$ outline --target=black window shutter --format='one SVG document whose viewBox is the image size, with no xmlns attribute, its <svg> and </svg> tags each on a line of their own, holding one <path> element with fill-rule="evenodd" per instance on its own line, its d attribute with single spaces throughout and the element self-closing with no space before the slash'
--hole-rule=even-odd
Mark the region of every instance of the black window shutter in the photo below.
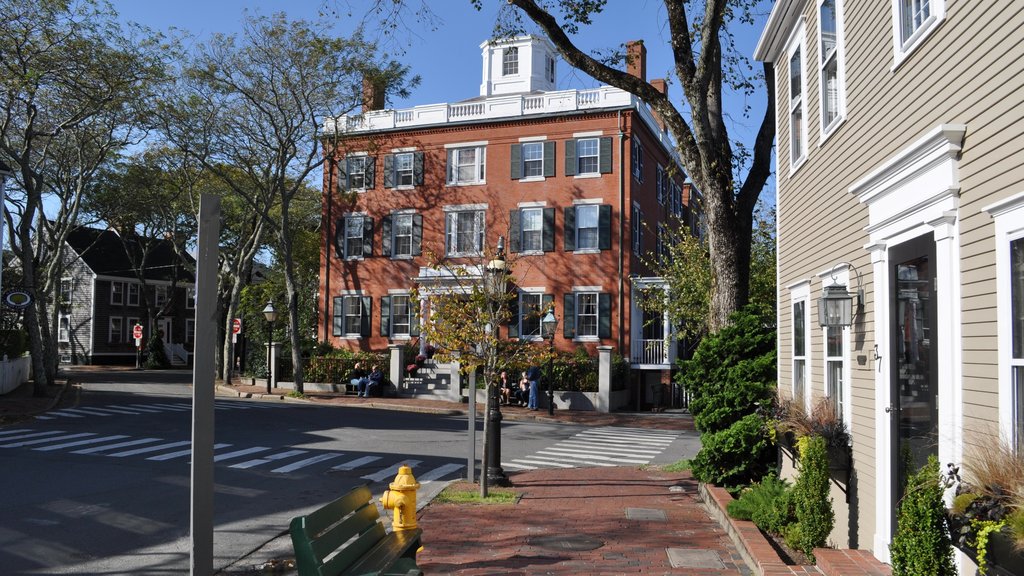
<svg viewBox="0 0 1024 576">
<path fill-rule="evenodd" d="M 391 336 L 390 330 L 391 296 L 382 296 L 381 299 L 380 322 L 380 335 L 387 337 Z"/>
<path fill-rule="evenodd" d="M 412 255 L 417 256 L 422 254 L 422 242 L 423 218 L 421 214 L 413 214 L 413 226 L 412 251 Z"/>
<path fill-rule="evenodd" d="M 343 318 L 342 320 L 343 304 L 344 300 L 343 297 L 334 297 L 332 301 L 332 335 L 339 336 L 342 334 L 342 328 Z"/>
<path fill-rule="evenodd" d="M 607 250 L 611 248 L 611 242 L 610 238 L 611 226 L 610 222 L 611 218 L 611 205 L 601 205 L 599 208 L 599 249 L 603 250 Z"/>
<path fill-rule="evenodd" d="M 511 144 L 511 158 L 510 169 L 511 179 L 517 180 L 522 178 L 522 144 Z"/>
<path fill-rule="evenodd" d="M 564 170 L 566 176 L 572 176 L 576 174 L 577 163 L 576 150 L 576 140 L 567 140 L 565 143 L 565 150 L 564 157 L 565 155 Z"/>
<path fill-rule="evenodd" d="M 609 293 L 598 293 L 598 338 L 611 338 L 611 301 Z"/>
<path fill-rule="evenodd" d="M 394 165 L 395 157 L 393 154 L 388 154 L 384 156 L 384 188 L 393 188 L 396 186 L 395 181 Z"/>
<path fill-rule="evenodd" d="M 555 177 L 555 141 L 545 141 L 543 149 L 543 169 L 545 177 Z"/>
<path fill-rule="evenodd" d="M 365 189 L 368 190 L 374 188 L 375 174 L 375 157 L 370 156 L 365 159 Z"/>
<path fill-rule="evenodd" d="M 414 185 L 418 186 L 423 185 L 424 177 L 424 152 L 414 152 L 414 171 L 413 173 Z"/>
<path fill-rule="evenodd" d="M 509 213 L 510 222 L 509 229 L 509 253 L 518 253 L 521 249 L 521 226 L 520 211 L 517 209 L 512 209 Z"/>
<path fill-rule="evenodd" d="M 392 256 L 392 217 L 390 214 L 382 217 L 382 256 Z"/>
<path fill-rule="evenodd" d="M 336 253 L 336 257 L 343 260 L 345 257 L 344 235 L 345 227 L 345 218 L 340 218 L 336 220 L 334 229 L 335 235 L 334 241 Z"/>
<path fill-rule="evenodd" d="M 564 250 L 568 252 L 576 250 L 575 237 L 575 206 L 564 207 Z"/>
<path fill-rule="evenodd" d="M 518 338 L 520 330 L 519 294 L 516 294 L 509 302 L 509 316 L 507 325 L 508 335 L 509 338 Z"/>
<path fill-rule="evenodd" d="M 563 336 L 569 340 L 575 337 L 576 320 L 575 305 L 575 294 L 570 292 L 565 294 L 563 300 L 563 316 L 562 320 L 563 326 Z"/>
<path fill-rule="evenodd" d="M 601 173 L 612 173 L 612 137 L 602 137 L 599 141 L 599 169 Z"/>
<path fill-rule="evenodd" d="M 554 251 L 554 230 L 555 208 L 545 208 L 543 211 L 543 252 L 549 252 Z"/>
<path fill-rule="evenodd" d="M 373 230 L 374 222 L 373 218 L 364 216 L 363 221 L 363 244 L 362 257 L 368 257 L 372 256 L 373 236 Z"/>
<path fill-rule="evenodd" d="M 371 336 L 371 323 L 372 301 L 372 296 L 361 296 L 360 335 L 366 337 Z"/>
</svg>

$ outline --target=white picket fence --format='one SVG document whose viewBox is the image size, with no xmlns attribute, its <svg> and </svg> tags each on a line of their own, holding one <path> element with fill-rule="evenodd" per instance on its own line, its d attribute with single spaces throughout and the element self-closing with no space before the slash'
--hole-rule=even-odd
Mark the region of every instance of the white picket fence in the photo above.
<svg viewBox="0 0 1024 576">
<path fill-rule="evenodd" d="M 28 355 L 19 358 L 9 359 L 5 356 L 3 360 L 0 360 L 0 394 L 5 394 L 12 391 L 25 382 L 29 380 L 31 369 L 31 359 Z"/>
</svg>

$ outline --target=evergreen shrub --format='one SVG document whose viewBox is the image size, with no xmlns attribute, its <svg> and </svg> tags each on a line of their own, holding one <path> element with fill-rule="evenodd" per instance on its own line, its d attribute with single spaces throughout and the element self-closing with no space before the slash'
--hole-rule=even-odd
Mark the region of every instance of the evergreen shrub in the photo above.
<svg viewBox="0 0 1024 576">
<path fill-rule="evenodd" d="M 825 439 L 819 436 L 802 437 L 800 445 L 799 475 L 793 489 L 793 499 L 794 511 L 797 527 L 786 534 L 787 544 L 805 553 L 813 558 L 813 549 L 825 546 L 834 525 L 834 513 L 829 495 L 829 459 L 827 445 Z"/>
<path fill-rule="evenodd" d="M 757 414 L 749 414 L 742 417 L 731 426 L 723 430 L 703 433 L 701 437 L 702 447 L 693 461 L 693 474 L 700 481 L 728 488 L 746 485 L 766 475 L 774 462 L 774 448 L 763 418 Z"/>
<path fill-rule="evenodd" d="M 947 529 L 946 513 L 943 498 L 943 487 L 940 480 L 938 459 L 930 455 L 926 465 L 908 479 L 906 491 L 898 506 L 897 517 L 897 528 L 890 545 L 890 552 L 894 576 L 951 576 L 957 574 L 953 561 L 953 548 Z"/>
</svg>

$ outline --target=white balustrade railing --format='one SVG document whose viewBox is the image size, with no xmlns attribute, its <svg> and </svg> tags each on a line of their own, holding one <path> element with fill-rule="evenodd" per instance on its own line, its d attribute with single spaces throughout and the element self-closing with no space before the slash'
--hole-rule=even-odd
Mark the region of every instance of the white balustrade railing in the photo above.
<svg viewBox="0 0 1024 576">
<path fill-rule="evenodd" d="M 635 364 L 647 364 L 664 365 L 670 363 L 668 341 L 664 339 L 636 339 L 632 341 L 632 349 L 631 362 Z"/>
</svg>

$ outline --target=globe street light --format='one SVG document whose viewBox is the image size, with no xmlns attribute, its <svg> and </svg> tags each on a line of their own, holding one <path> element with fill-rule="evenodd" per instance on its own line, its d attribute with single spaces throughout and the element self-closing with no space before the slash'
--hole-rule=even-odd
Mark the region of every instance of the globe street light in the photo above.
<svg viewBox="0 0 1024 576">
<path fill-rule="evenodd" d="M 552 306 L 543 317 L 541 321 L 543 337 L 549 340 L 548 379 L 548 386 L 547 390 L 548 400 L 548 414 L 553 416 L 554 412 L 553 373 L 553 358 L 554 354 L 553 349 L 555 330 L 558 322 L 557 318 L 554 314 L 554 307 Z"/>
<path fill-rule="evenodd" d="M 486 451 L 487 455 L 485 480 L 487 484 L 499 486 L 509 486 L 510 482 L 501 465 L 501 422 L 503 418 L 500 408 L 498 386 L 492 382 L 488 382 L 488 397 Z M 485 271 L 485 279 L 488 304 L 493 312 L 496 307 L 504 306 L 504 297 L 507 286 L 507 272 L 504 251 L 504 237 L 500 236 L 498 241 L 495 257 L 486 264 Z M 491 320 L 497 314 L 492 314 Z"/>
<path fill-rule="evenodd" d="M 271 299 L 262 311 L 267 324 L 267 395 L 272 394 L 273 383 L 272 350 L 272 333 L 273 325 L 277 318 L 277 312 L 274 307 Z"/>
</svg>

